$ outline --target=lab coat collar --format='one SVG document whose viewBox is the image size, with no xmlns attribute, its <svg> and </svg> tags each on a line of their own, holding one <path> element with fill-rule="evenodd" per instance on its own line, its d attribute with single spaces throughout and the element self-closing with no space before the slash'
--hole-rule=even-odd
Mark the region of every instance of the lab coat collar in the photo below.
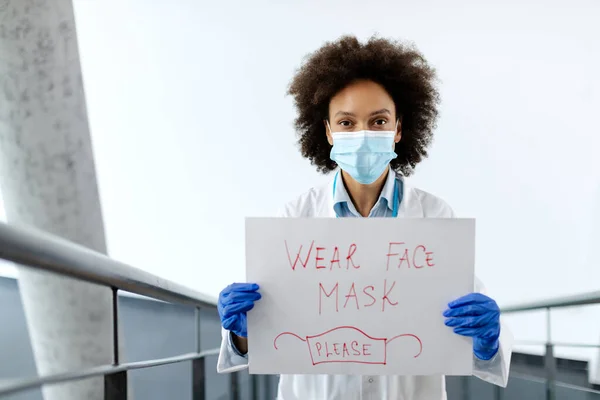
<svg viewBox="0 0 600 400">
<path fill-rule="evenodd" d="M 390 191 L 393 199 L 393 185 L 387 185 L 387 182 L 391 179 L 400 179 L 403 184 L 401 187 L 403 191 L 402 199 L 398 213 L 398 218 L 420 218 L 424 217 L 424 212 L 417 193 L 413 187 L 407 185 L 405 178 L 401 175 L 392 170 L 389 171 L 391 172 L 388 176 L 388 180 L 386 180 L 386 186 L 391 186 Z M 321 215 L 335 218 L 333 189 L 335 177 L 335 174 L 327 186 L 327 201 L 324 203 L 327 208 L 323 210 Z"/>
<path fill-rule="evenodd" d="M 393 210 L 394 193 L 396 174 L 389 166 L 388 169 L 388 174 L 378 201 L 385 198 L 387 206 L 390 210 Z M 337 183 L 335 186 L 335 191 L 333 194 L 333 207 L 339 207 L 339 204 L 343 203 L 347 203 L 349 208 L 353 210 L 354 208 L 351 203 L 351 199 L 343 183 L 340 170 L 335 174 L 337 177 Z"/>
</svg>

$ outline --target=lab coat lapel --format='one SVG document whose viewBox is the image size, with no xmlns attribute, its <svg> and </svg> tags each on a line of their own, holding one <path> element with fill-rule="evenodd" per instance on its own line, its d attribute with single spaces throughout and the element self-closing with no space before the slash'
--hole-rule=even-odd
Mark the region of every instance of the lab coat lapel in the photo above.
<svg viewBox="0 0 600 400">
<path fill-rule="evenodd" d="M 320 210 L 319 211 L 318 215 L 322 217 L 327 217 L 336 218 L 336 214 L 334 210 L 333 191 L 334 187 L 335 175 L 334 173 L 334 178 L 330 180 L 330 181 L 325 188 L 326 194 L 325 192 L 325 197 L 328 201 L 323 202 L 325 208 Z"/>
<path fill-rule="evenodd" d="M 424 218 L 424 211 L 420 200 L 417 193 L 414 188 L 408 185 L 404 177 L 400 176 L 399 179 L 401 179 L 403 183 L 403 194 L 402 199 L 398 213 L 398 218 Z"/>
</svg>

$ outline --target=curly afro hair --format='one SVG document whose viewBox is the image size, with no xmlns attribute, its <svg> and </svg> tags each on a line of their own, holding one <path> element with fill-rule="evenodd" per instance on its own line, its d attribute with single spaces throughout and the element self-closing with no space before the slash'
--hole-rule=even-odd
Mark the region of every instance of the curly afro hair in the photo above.
<svg viewBox="0 0 600 400">
<path fill-rule="evenodd" d="M 391 161 L 391 167 L 405 176 L 409 176 L 420 161 L 427 156 L 427 148 L 431 142 L 438 114 L 439 94 L 434 84 L 436 81 L 435 70 L 429 66 L 421 53 L 413 47 L 400 42 L 373 37 L 363 44 L 354 36 L 344 36 L 334 42 L 329 42 L 315 52 L 309 55 L 291 82 L 288 93 L 293 96 L 298 113 L 295 123 L 302 155 L 315 165 L 319 172 L 327 173 L 337 168 L 337 164 L 329 158 L 331 147 L 327 140 L 324 121 L 329 119 L 328 113 L 330 100 L 341 90 L 353 82 L 360 80 L 370 80 L 383 86 L 391 96 L 396 106 L 396 115 L 402 120 L 402 140 L 394 147 L 398 157 Z"/>
</svg>

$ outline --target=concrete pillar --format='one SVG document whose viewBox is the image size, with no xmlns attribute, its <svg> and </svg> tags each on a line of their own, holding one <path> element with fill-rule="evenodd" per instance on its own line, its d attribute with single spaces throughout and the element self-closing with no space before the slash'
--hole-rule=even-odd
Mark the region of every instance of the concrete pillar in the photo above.
<svg viewBox="0 0 600 400">
<path fill-rule="evenodd" d="M 31 225 L 101 252 L 106 252 L 106 247 L 83 89 L 72 0 L 0 0 L 0 187 L 9 223 Z M 87 284 L 37 271 L 19 267 L 19 284 L 36 363 L 39 374 L 47 374 L 112 362 L 112 322 L 110 289 Z M 96 378 L 79 382 L 49 386 L 43 390 L 46 400 L 103 400 L 103 378 Z"/>
</svg>

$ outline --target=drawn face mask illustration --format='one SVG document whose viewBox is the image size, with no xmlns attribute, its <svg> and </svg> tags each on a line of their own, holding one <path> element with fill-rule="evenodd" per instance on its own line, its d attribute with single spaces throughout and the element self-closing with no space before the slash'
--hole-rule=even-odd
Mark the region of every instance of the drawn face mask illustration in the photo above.
<svg viewBox="0 0 600 400">
<path fill-rule="evenodd" d="M 311 359 L 313 365 L 328 363 L 348 363 L 377 364 L 386 365 L 387 357 L 387 345 L 396 339 L 404 337 L 413 339 L 418 345 L 418 351 L 414 357 L 415 359 L 422 353 L 422 342 L 418 336 L 411 334 L 401 334 L 388 339 L 371 337 L 361 330 L 351 326 L 340 326 L 317 335 L 303 337 L 291 332 L 283 332 L 274 338 L 274 347 L 278 350 L 277 342 L 280 337 L 287 335 L 293 336 L 307 343 Z"/>
</svg>

